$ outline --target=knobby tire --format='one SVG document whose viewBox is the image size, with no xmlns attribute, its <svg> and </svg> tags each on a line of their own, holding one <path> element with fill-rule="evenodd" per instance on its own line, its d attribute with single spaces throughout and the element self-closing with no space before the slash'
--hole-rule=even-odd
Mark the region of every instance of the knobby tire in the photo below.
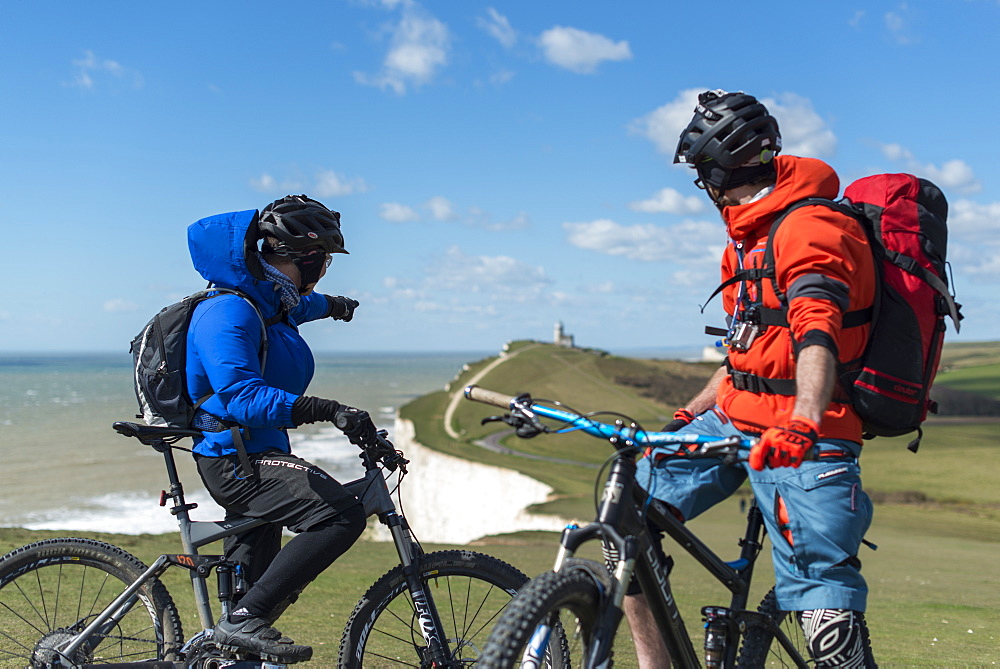
<svg viewBox="0 0 1000 669">
<path fill-rule="evenodd" d="M 462 550 L 452 550 L 426 554 L 418 558 L 421 579 L 430 595 L 445 632 L 454 667 L 471 666 L 478 661 L 488 633 L 517 590 L 527 581 L 527 577 L 513 566 L 488 555 Z M 397 566 L 378 579 L 357 604 L 348 621 L 341 640 L 339 663 L 341 669 L 369 669 L 381 667 L 429 667 L 430 664 L 402 567 Z"/>
<path fill-rule="evenodd" d="M 102 664 L 175 659 L 183 638 L 180 616 L 166 588 L 156 579 L 149 580 L 137 594 L 138 600 L 117 624 L 89 641 L 71 657 L 65 657 L 56 649 L 74 634 L 82 630 L 116 597 L 146 570 L 146 565 L 127 552 L 105 542 L 76 538 L 56 538 L 29 544 L 0 557 L 0 666 L 40 667 L 57 660 L 69 664 Z"/>
<path fill-rule="evenodd" d="M 543 649 L 539 644 L 539 639 L 548 636 L 548 648 L 544 650 L 544 666 L 561 669 L 582 666 L 592 647 L 601 605 L 600 593 L 592 575 L 583 570 L 570 569 L 557 572 L 545 572 L 528 583 L 515 598 L 492 631 L 486 645 L 479 667 L 486 669 L 508 669 L 521 666 L 527 648 L 533 647 L 535 656 L 541 656 Z"/>
</svg>

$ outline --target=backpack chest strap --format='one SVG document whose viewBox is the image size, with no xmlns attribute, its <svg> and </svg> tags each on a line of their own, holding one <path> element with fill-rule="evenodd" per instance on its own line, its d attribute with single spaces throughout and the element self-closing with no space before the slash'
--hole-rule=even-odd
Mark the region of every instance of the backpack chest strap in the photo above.
<svg viewBox="0 0 1000 669">
<path fill-rule="evenodd" d="M 751 392 L 757 394 L 766 394 L 793 397 L 797 394 L 797 387 L 795 379 L 779 378 L 770 378 L 739 370 L 734 369 L 728 359 L 725 363 L 734 388 L 737 390 Z M 834 393 L 831 401 L 835 403 L 851 403 L 845 394 L 839 381 L 835 386 Z"/>
</svg>

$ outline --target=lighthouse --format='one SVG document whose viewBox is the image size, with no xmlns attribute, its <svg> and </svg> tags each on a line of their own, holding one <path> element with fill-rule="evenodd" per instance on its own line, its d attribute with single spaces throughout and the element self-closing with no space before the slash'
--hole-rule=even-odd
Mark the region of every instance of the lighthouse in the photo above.
<svg viewBox="0 0 1000 669">
<path fill-rule="evenodd" d="M 573 335 L 567 334 L 564 332 L 564 328 L 561 321 L 557 321 L 554 326 L 553 343 L 559 346 L 572 348 L 575 346 Z"/>
</svg>

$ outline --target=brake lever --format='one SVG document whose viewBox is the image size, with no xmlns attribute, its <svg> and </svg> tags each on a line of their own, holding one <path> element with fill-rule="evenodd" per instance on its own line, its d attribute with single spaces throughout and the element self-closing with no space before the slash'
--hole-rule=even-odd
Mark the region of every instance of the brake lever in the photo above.
<svg viewBox="0 0 1000 669">
<path fill-rule="evenodd" d="M 514 428 L 519 438 L 530 438 L 549 431 L 547 427 L 540 422 L 534 415 L 528 416 L 517 414 L 506 414 L 502 416 L 494 416 L 482 419 L 480 423 L 484 425 L 490 422 L 502 422 Z"/>
</svg>

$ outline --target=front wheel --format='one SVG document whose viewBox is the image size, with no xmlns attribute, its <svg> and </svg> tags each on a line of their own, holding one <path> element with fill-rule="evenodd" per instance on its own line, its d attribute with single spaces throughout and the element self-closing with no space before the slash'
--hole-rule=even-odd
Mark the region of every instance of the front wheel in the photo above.
<svg viewBox="0 0 1000 669">
<path fill-rule="evenodd" d="M 490 556 L 469 551 L 453 550 L 436 552 L 420 556 L 417 563 L 425 589 L 442 625 L 451 659 L 448 667 L 470 666 L 478 662 L 482 645 L 492 625 L 517 591 L 527 580 L 526 576 L 511 565 Z M 377 580 L 364 595 L 351 614 L 341 640 L 339 663 L 340 669 L 368 669 L 378 667 L 431 667 L 431 661 L 401 565 L 397 566 Z"/>
<path fill-rule="evenodd" d="M 757 610 L 776 624 L 790 640 L 798 658 L 788 652 L 767 628 L 760 626 L 751 626 L 747 629 L 740 651 L 737 667 L 741 669 L 754 669 L 766 666 L 788 667 L 801 666 L 800 658 L 812 666 L 807 643 L 796 613 L 781 610 L 778 606 L 775 592 L 773 587 L 764 598 Z M 861 617 L 861 631 L 865 662 L 864 667 L 876 667 L 873 656 L 867 624 Z"/>
<path fill-rule="evenodd" d="M 143 660 L 174 660 L 183 638 L 179 615 L 167 590 L 157 579 L 151 579 L 141 588 L 131 603 L 70 656 L 62 652 L 69 642 L 147 569 L 144 564 L 126 551 L 106 543 L 86 539 L 60 538 L 37 542 L 17 549 L 0 558 L 0 666 L 40 667 L 66 662 L 72 665 L 121 663 Z"/>
<path fill-rule="evenodd" d="M 496 625 L 489 637 L 479 667 L 486 669 L 509 669 L 513 667 L 546 667 L 563 668 L 588 666 L 593 659 L 601 662 L 604 658 L 588 658 L 594 646 L 601 603 L 600 591 L 592 575 L 584 570 L 566 570 L 558 572 L 546 572 L 537 577 L 521 590 Z M 606 663 L 600 666 L 610 666 L 610 653 Z M 608 639 L 608 649 L 614 640 Z"/>
</svg>

